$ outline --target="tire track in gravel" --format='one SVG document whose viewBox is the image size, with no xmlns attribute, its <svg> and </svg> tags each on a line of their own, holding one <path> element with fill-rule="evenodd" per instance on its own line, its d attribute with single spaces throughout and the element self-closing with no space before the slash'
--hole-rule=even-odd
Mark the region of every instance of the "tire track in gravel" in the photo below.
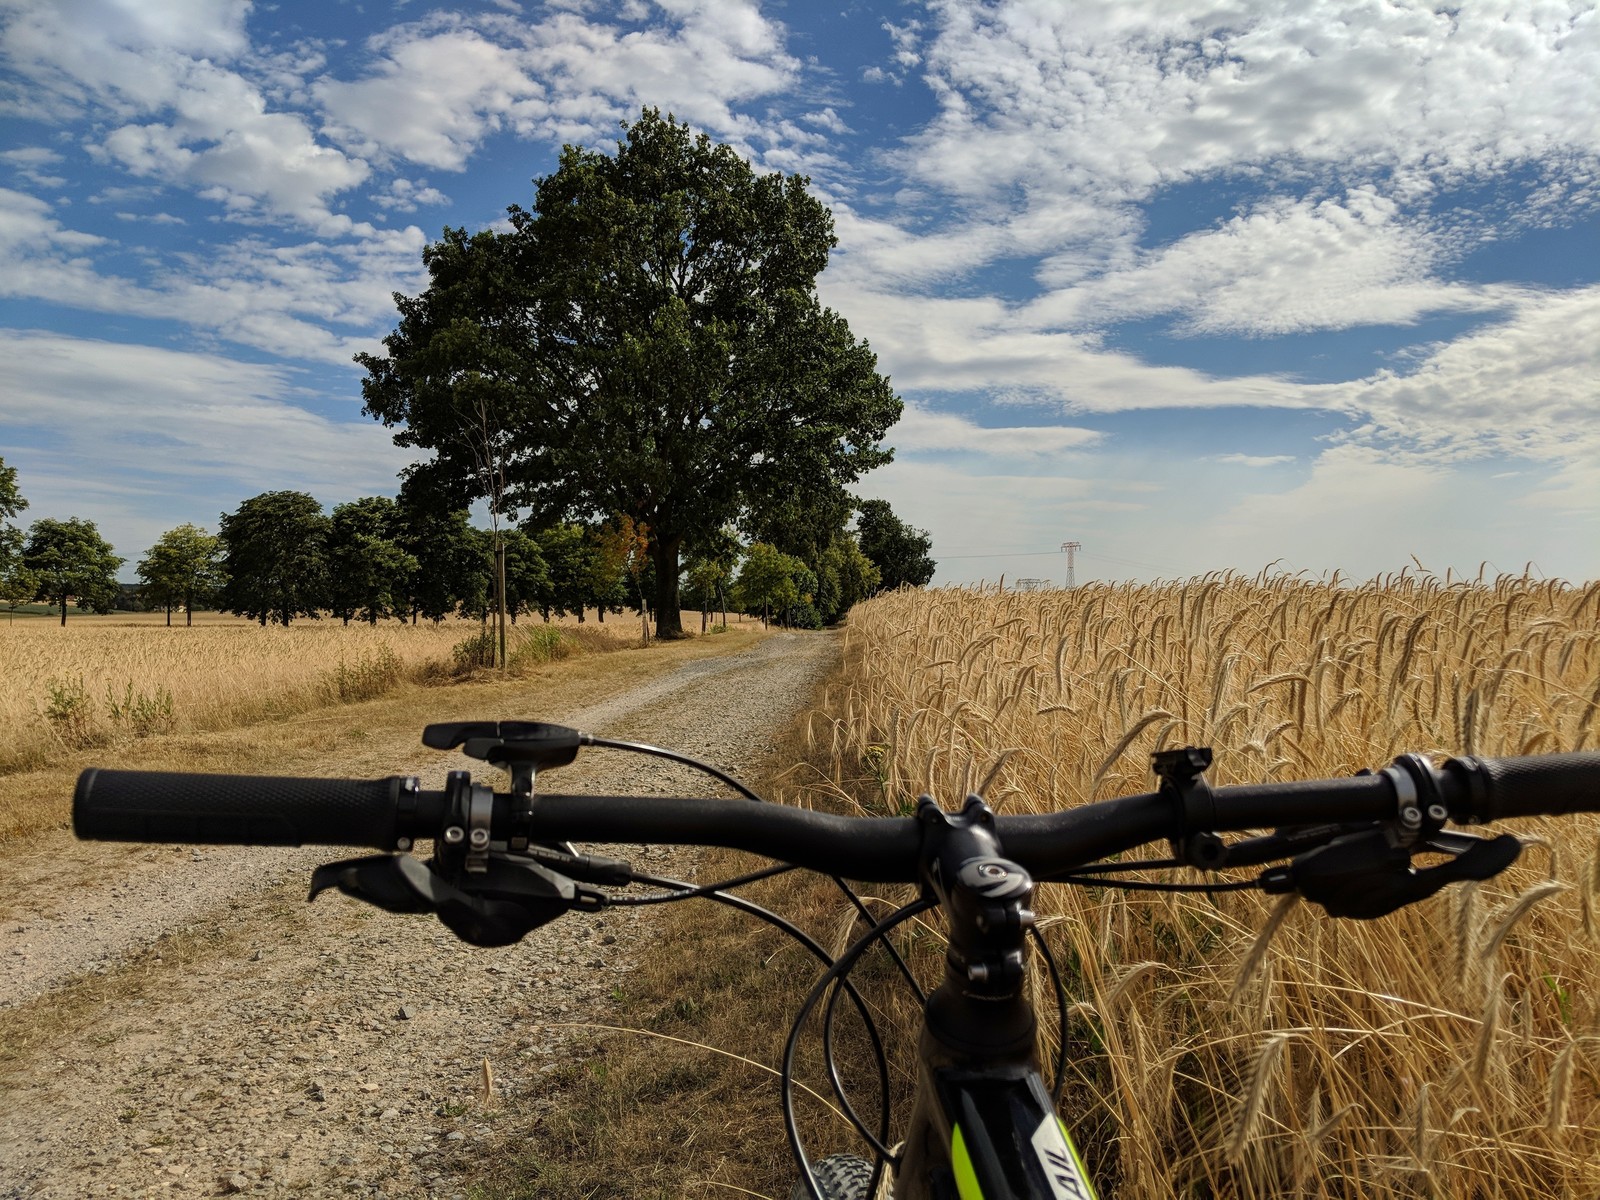
<svg viewBox="0 0 1600 1200">
<path fill-rule="evenodd" d="M 532 1089 L 560 1062 L 568 1036 L 556 1029 L 531 1042 L 526 1032 L 542 1023 L 605 1018 L 609 996 L 652 920 L 652 909 L 611 909 L 593 918 L 568 917 L 501 951 L 465 947 L 429 918 L 387 915 L 339 896 L 304 905 L 309 869 L 340 851 L 152 848 L 137 859 L 138 873 L 72 895 L 56 911 L 7 921 L 0 939 L 0 1005 L 41 996 L 84 972 L 109 971 L 166 932 L 222 930 L 222 944 L 116 1011 L 100 1011 L 82 1036 L 36 1057 L 5 1083 L 6 1118 L 0 1131 L 0 1198 L 262 1195 L 457 1196 L 443 1164 L 489 1132 L 493 1116 L 478 1099 L 483 1058 L 491 1058 L 501 1094 Z M 774 735 L 801 712 L 838 657 L 834 635 L 776 635 L 737 655 L 697 660 L 603 703 L 572 713 L 529 712 L 599 734 L 665 744 L 747 773 L 769 756 Z M 559 791 L 707 795 L 708 778 L 660 760 L 593 751 L 559 774 Z M 387 764 L 382 773 L 418 773 L 431 788 L 465 760 L 418 751 L 413 761 Z M 692 859 L 680 850 L 625 848 L 653 871 L 692 876 Z"/>
</svg>

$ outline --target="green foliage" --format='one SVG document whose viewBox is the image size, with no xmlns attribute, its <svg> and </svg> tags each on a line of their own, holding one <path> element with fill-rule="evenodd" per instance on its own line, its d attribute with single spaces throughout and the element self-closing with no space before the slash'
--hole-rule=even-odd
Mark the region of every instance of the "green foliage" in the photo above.
<svg viewBox="0 0 1600 1200">
<path fill-rule="evenodd" d="M 572 641 L 562 629 L 552 625 L 537 625 L 519 632 L 509 653 L 509 666 L 512 671 L 523 671 L 530 667 L 568 657 L 575 651 Z"/>
<path fill-rule="evenodd" d="M 550 588 L 550 571 L 537 540 L 519 529 L 506 529 L 501 534 L 506 553 L 506 597 L 507 611 L 513 618 L 520 613 L 537 611 Z"/>
<path fill-rule="evenodd" d="M 802 596 L 799 584 L 809 573 L 798 559 L 784 554 L 768 544 L 759 542 L 749 547 L 734 586 L 739 605 L 745 612 L 762 616 L 764 624 L 781 617 L 800 603 Z"/>
<path fill-rule="evenodd" d="M 397 507 L 396 544 L 416 561 L 416 569 L 405 582 L 405 594 L 397 599 L 397 609 L 408 615 L 438 621 L 456 611 L 476 613 L 486 610 L 492 561 L 486 540 L 470 526 L 465 508 L 448 508 L 448 499 L 427 489 L 423 481 L 412 476 L 402 486 Z"/>
<path fill-rule="evenodd" d="M 421 296 L 398 299 L 400 321 L 382 356 L 360 355 L 366 411 L 396 429 L 397 442 L 435 451 L 412 478 L 467 498 L 492 496 L 504 478 L 506 505 L 532 511 L 538 526 L 618 512 L 649 528 L 659 633 L 679 635 L 679 559 L 682 546 L 799 497 L 822 497 L 836 506 L 845 486 L 892 456 L 880 443 L 902 409 L 869 348 L 816 298 L 816 281 L 834 244 L 831 216 L 799 176 L 758 175 L 734 152 L 647 108 L 611 154 L 567 146 L 555 173 L 537 181 L 534 212 L 513 207 L 507 233 L 449 231 L 423 254 L 431 283 Z M 552 587 L 561 590 L 560 571 L 551 557 Z"/>
<path fill-rule="evenodd" d="M 93 521 L 72 517 L 64 521 L 44 518 L 31 525 L 22 554 L 22 565 L 33 577 L 36 584 L 35 598 L 59 605 L 63 626 L 69 599 L 75 600 L 78 608 L 103 613 L 110 612 L 121 592 L 115 574 L 124 561 L 100 535 Z"/>
<path fill-rule="evenodd" d="M 91 739 L 94 704 L 81 676 L 68 676 L 48 680 L 46 684 L 48 698 L 44 712 L 45 718 L 64 743 L 72 747 L 86 745 Z"/>
<path fill-rule="evenodd" d="M 406 616 L 412 580 L 418 569 L 418 560 L 400 544 L 402 530 L 399 506 L 388 497 L 366 497 L 335 507 L 329 524 L 326 551 L 329 570 L 328 599 L 331 610 L 347 624 L 356 614 L 374 626 L 384 616 Z"/>
<path fill-rule="evenodd" d="M 323 674 L 323 686 L 330 698 L 337 702 L 352 702 L 375 698 L 393 690 L 404 678 L 404 669 L 400 659 L 390 647 L 383 645 L 374 650 L 364 650 L 350 663 L 341 655 L 335 667 Z"/>
<path fill-rule="evenodd" d="M 906 585 L 923 586 L 932 580 L 937 565 L 929 555 L 932 540 L 926 532 L 907 525 L 894 514 L 888 502 L 878 499 L 862 502 L 857 523 L 857 535 L 861 551 L 879 568 L 881 587 L 890 591 Z"/>
<path fill-rule="evenodd" d="M 20 512 L 28 507 L 28 503 L 21 495 L 17 482 L 17 468 L 5 466 L 4 458 L 0 458 L 0 519 L 9 520 L 15 518 Z"/>
<path fill-rule="evenodd" d="M 114 728 L 125 730 L 137 738 L 169 730 L 173 725 L 175 713 L 173 696 L 169 690 L 158 685 L 151 694 L 135 688 L 133 680 L 127 680 L 120 697 L 111 685 L 107 683 L 106 700 L 107 716 Z"/>
<path fill-rule="evenodd" d="M 852 535 L 841 532 L 836 534 L 822 554 L 815 573 L 817 577 L 816 606 L 822 623 L 830 624 L 842 618 L 855 603 L 871 595 L 879 587 L 880 577 L 878 568 L 863 552 Z"/>
<path fill-rule="evenodd" d="M 497 639 L 493 631 L 486 629 L 457 643 L 451 651 L 453 672 L 458 675 L 469 674 L 476 670 L 493 668 L 496 664 L 498 648 Z"/>
<path fill-rule="evenodd" d="M 329 519 L 314 498 L 302 492 L 282 491 L 261 494 L 244 501 L 236 512 L 222 515 L 220 530 L 228 579 L 221 602 L 233 613 L 258 620 L 264 626 L 271 620 L 287 626 L 296 615 L 315 617 L 327 604 Z"/>
<path fill-rule="evenodd" d="M 194 607 L 212 604 L 220 594 L 226 578 L 222 562 L 223 544 L 220 538 L 193 524 L 186 523 L 164 533 L 137 566 L 136 572 L 145 586 L 145 597 L 152 607 L 165 607 L 169 623 L 172 607 L 185 608 L 186 624 L 191 624 Z"/>
</svg>

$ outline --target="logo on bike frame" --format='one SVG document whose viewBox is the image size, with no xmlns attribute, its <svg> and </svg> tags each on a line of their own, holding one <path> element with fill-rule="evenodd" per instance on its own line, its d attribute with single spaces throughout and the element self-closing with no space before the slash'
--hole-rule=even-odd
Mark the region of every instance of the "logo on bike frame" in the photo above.
<svg viewBox="0 0 1600 1200">
<path fill-rule="evenodd" d="M 1096 1200 L 1096 1194 L 1079 1157 L 1059 1119 L 1052 1114 L 1044 1117 L 1030 1140 L 1050 1187 L 1052 1200 Z"/>
</svg>

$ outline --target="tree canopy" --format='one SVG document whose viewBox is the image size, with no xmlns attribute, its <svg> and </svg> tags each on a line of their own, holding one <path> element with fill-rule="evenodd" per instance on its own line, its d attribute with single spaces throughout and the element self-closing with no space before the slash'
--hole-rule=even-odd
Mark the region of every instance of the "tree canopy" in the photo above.
<svg viewBox="0 0 1600 1200">
<path fill-rule="evenodd" d="M 60 520 L 44 517 L 31 525 L 23 552 L 23 564 L 36 580 L 36 598 L 59 605 L 61 625 L 66 625 L 68 601 L 73 600 L 80 609 L 109 613 L 121 592 L 115 574 L 124 561 L 101 536 L 94 522 L 79 518 Z"/>
<path fill-rule="evenodd" d="M 450 230 L 423 254 L 431 284 L 419 297 L 396 296 L 400 319 L 383 356 L 360 355 L 366 412 L 399 429 L 397 443 L 431 449 L 436 457 L 418 469 L 436 489 L 530 513 L 534 526 L 625 516 L 649 531 L 659 635 L 679 636 L 679 551 L 732 523 L 753 532 L 783 506 L 812 526 L 846 510 L 844 487 L 892 456 L 880 443 L 902 408 L 869 348 L 816 295 L 816 281 L 835 242 L 831 215 L 798 175 L 758 174 L 731 149 L 647 108 L 611 154 L 568 146 L 555 173 L 536 181 L 534 210 L 512 207 L 507 232 Z"/>
<path fill-rule="evenodd" d="M 331 610 L 347 624 L 356 615 L 374 626 L 384 616 L 404 617 L 418 561 L 399 544 L 402 532 L 399 505 L 388 497 L 364 497 L 334 507 L 327 531 L 328 600 Z"/>
<path fill-rule="evenodd" d="M 225 548 L 225 565 L 229 577 L 223 596 L 224 606 L 233 613 L 258 620 L 263 626 L 271 620 L 288 626 L 294 616 L 316 617 L 326 602 L 328 562 L 326 554 L 330 522 L 318 501 L 308 494 L 292 491 L 267 492 L 243 501 L 235 513 L 221 515 L 220 536 Z"/>
<path fill-rule="evenodd" d="M 28 501 L 22 497 L 18 486 L 16 469 L 5 465 L 4 459 L 0 457 L 0 602 L 12 608 L 33 599 L 37 591 L 38 581 L 23 565 L 24 535 L 10 521 L 28 507 Z"/>
<path fill-rule="evenodd" d="M 861 550 L 879 568 L 881 587 L 891 590 L 904 585 L 923 586 L 932 580 L 937 565 L 930 556 L 931 539 L 925 531 L 911 527 L 897 517 L 886 500 L 873 499 L 862 502 L 857 523 L 858 538 Z"/>
<path fill-rule="evenodd" d="M 136 573 L 144 584 L 146 597 L 151 603 L 165 607 L 169 626 L 173 607 L 180 606 L 185 610 L 185 624 L 191 626 L 193 609 L 198 604 L 209 604 L 220 592 L 226 577 L 222 564 L 223 545 L 220 538 L 191 523 L 186 523 L 162 534 L 136 567 Z"/>
</svg>

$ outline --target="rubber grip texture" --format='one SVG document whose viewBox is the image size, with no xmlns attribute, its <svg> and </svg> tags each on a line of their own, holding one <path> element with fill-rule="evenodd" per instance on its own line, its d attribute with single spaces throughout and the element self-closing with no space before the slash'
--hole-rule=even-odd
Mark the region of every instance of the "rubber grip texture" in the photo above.
<svg viewBox="0 0 1600 1200">
<path fill-rule="evenodd" d="M 1443 769 L 1443 776 L 1458 789 L 1458 796 L 1448 798 L 1452 815 L 1460 812 L 1484 822 L 1511 817 L 1566 814 L 1600 810 L 1600 751 L 1505 758 L 1482 758 L 1466 757 L 1448 760 Z"/>
<path fill-rule="evenodd" d="M 73 827 L 77 837 L 94 840 L 252 845 L 290 845 L 319 844 L 394 849 L 397 832 L 397 815 L 404 786 L 415 782 L 399 776 L 375 780 L 330 779 L 88 769 L 80 775 L 74 795 Z"/>
</svg>

